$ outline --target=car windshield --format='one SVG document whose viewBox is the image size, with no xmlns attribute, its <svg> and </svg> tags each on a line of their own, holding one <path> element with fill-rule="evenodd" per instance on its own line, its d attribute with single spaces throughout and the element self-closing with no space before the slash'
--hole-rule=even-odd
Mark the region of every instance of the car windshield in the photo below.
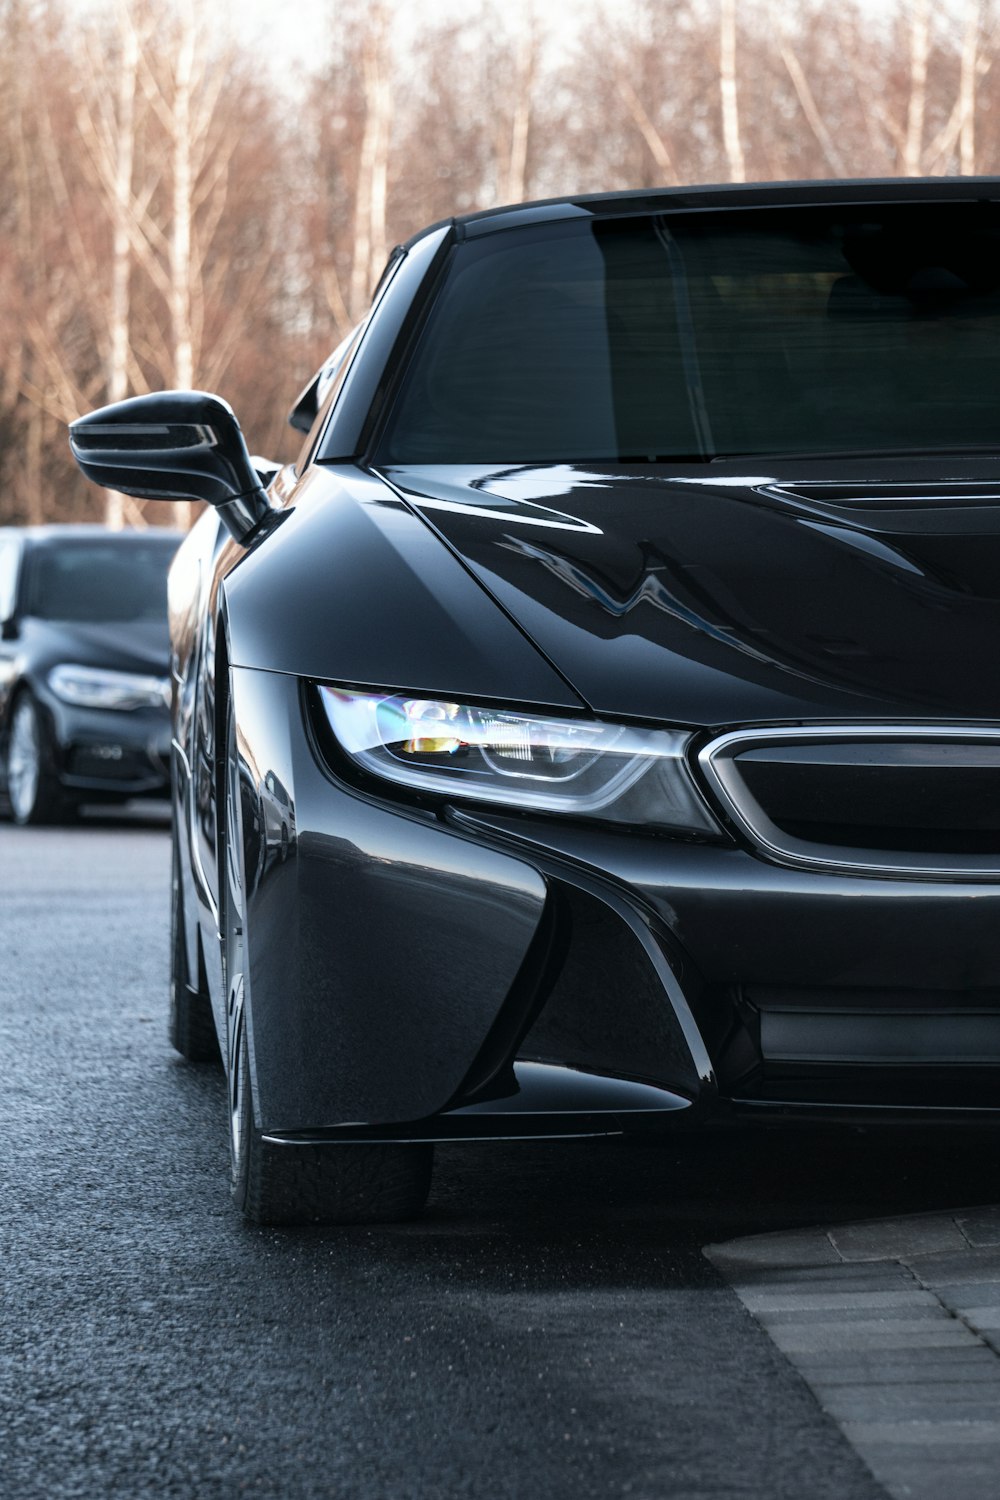
<svg viewBox="0 0 1000 1500">
<path fill-rule="evenodd" d="M 387 463 L 646 462 L 763 454 L 997 448 L 1000 370 L 1000 207 L 990 203 L 942 202 L 719 211 L 556 222 L 489 233 L 461 242 L 409 365 L 378 456 Z"/>
<path fill-rule="evenodd" d="M 76 541 L 62 545 L 44 542 L 29 553 L 24 614 L 44 619 L 90 623 L 166 620 L 167 600 L 167 572 L 178 543 L 176 536 L 138 542 Z"/>
</svg>

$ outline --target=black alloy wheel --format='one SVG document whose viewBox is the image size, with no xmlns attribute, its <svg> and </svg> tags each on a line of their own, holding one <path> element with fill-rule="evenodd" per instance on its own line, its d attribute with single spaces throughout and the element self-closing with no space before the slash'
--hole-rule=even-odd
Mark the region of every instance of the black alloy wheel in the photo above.
<svg viewBox="0 0 1000 1500">
<path fill-rule="evenodd" d="M 311 1146 L 280 1145 L 265 1140 L 255 1121 L 248 1027 L 249 980 L 246 941 L 247 894 L 244 878 L 241 784 L 231 697 L 227 720 L 220 919 L 227 1020 L 227 1088 L 232 1197 L 249 1222 L 266 1225 L 339 1224 L 399 1221 L 420 1213 L 429 1192 L 433 1160 L 432 1145 L 354 1144 Z"/>
</svg>

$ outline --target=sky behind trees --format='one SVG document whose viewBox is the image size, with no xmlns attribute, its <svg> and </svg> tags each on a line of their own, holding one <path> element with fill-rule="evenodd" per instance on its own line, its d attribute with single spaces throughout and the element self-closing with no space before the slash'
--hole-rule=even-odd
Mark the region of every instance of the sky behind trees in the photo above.
<svg viewBox="0 0 1000 1500">
<path fill-rule="evenodd" d="M 0 207 L 0 522 L 90 518 L 139 525 L 170 516 L 87 488 L 69 462 L 64 422 L 85 409 L 144 390 L 189 385 L 217 390 L 234 404 L 254 451 L 289 459 L 298 443 L 282 416 L 313 369 L 363 313 L 389 248 L 433 219 L 522 198 L 710 181 L 1000 172 L 997 0 L 838 0 L 593 0 L 576 9 L 537 0 L 442 0 L 419 8 L 399 0 L 247 0 L 227 14 L 185 0 L 0 0 L 0 152 L 7 191 Z"/>
</svg>

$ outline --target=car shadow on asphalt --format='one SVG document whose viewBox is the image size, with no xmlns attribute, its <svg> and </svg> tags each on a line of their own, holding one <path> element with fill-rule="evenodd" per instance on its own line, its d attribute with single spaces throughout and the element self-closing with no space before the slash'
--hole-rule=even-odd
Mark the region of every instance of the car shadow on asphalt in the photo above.
<svg viewBox="0 0 1000 1500">
<path fill-rule="evenodd" d="M 493 1280 L 506 1286 L 512 1273 L 538 1291 L 550 1286 L 655 1288 L 717 1284 L 717 1274 L 700 1253 L 704 1245 L 745 1235 L 810 1226 L 976 1206 L 1000 1201 L 1000 1127 L 758 1125 L 752 1124 L 674 1133 L 654 1141 L 635 1138 L 548 1142 L 489 1142 L 438 1146 L 430 1201 L 419 1219 L 396 1224 L 263 1230 L 241 1225 L 233 1210 L 232 1227 L 299 1250 L 362 1243 L 369 1262 L 390 1265 L 404 1260 L 433 1279 L 446 1266 L 448 1280 L 481 1287 Z M 224 1093 L 220 1071 L 177 1062 L 176 1085 L 197 1114 L 217 1107 L 221 1159 Z M 220 1206 L 227 1197 L 227 1179 L 221 1171 L 213 1188 Z"/>
</svg>

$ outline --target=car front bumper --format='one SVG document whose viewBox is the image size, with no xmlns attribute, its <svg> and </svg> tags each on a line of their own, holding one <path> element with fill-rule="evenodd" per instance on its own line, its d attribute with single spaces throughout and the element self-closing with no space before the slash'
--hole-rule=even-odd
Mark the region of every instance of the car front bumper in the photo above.
<svg viewBox="0 0 1000 1500">
<path fill-rule="evenodd" d="M 288 846 L 281 860 L 247 842 L 251 1062 L 261 1127 L 273 1140 L 450 1139 L 467 1136 L 614 1133 L 740 1110 L 967 1115 L 1000 1108 L 1000 988 L 994 935 L 1000 923 L 1000 883 L 896 878 L 795 869 L 769 863 L 735 842 L 699 843 L 544 819 L 395 803 L 346 784 L 329 766 L 318 742 L 305 684 L 280 674 L 235 670 L 234 693 L 246 784 L 261 801 L 243 825 L 267 831 L 265 778 L 279 779 L 288 797 Z"/>
<path fill-rule="evenodd" d="M 144 708 L 122 711 L 82 708 L 66 704 L 46 689 L 38 694 L 50 722 L 56 773 L 63 788 L 79 800 L 108 798 L 157 797 L 170 795 L 170 733 L 169 714 L 167 708 Z"/>
</svg>

